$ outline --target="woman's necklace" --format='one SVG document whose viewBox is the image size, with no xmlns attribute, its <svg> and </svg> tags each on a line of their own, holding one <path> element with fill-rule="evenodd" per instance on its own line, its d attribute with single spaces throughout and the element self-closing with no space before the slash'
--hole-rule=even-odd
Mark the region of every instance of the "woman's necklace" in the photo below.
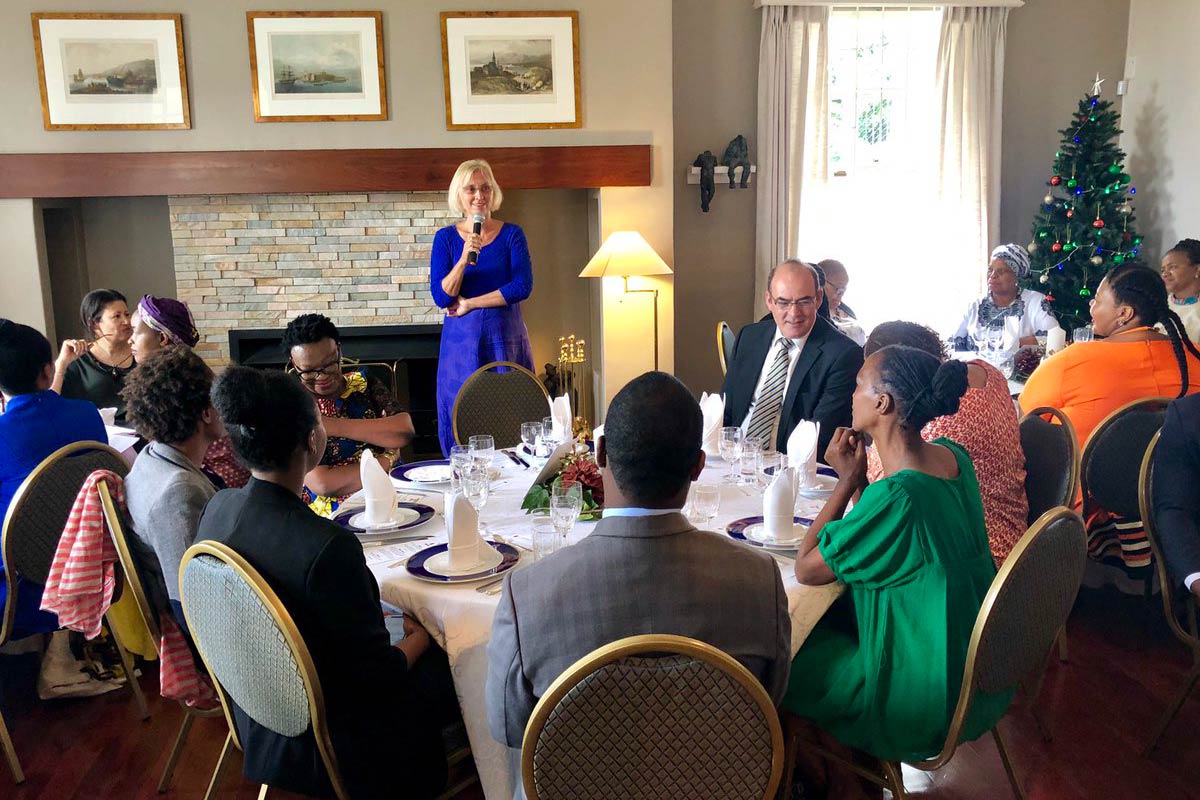
<svg viewBox="0 0 1200 800">
<path fill-rule="evenodd" d="M 127 356 L 119 361 L 113 362 L 114 357 L 107 345 L 103 345 L 98 341 L 92 350 L 98 350 L 106 357 L 102 359 L 93 354 L 96 361 L 109 372 L 114 379 L 118 378 L 122 369 L 134 359 L 132 349 Z"/>
<path fill-rule="evenodd" d="M 1169 298 L 1171 305 L 1178 306 L 1184 306 L 1195 305 L 1200 299 L 1200 297 L 1192 296 L 1181 299 L 1177 298 L 1174 294 L 1170 294 Z"/>
</svg>

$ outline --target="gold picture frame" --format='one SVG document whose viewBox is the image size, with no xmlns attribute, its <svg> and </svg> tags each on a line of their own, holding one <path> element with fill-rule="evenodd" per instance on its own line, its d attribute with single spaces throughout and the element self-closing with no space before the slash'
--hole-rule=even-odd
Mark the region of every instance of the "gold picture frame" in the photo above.
<svg viewBox="0 0 1200 800">
<path fill-rule="evenodd" d="M 381 11 L 250 11 L 246 14 L 255 122 L 380 121 L 388 119 L 387 85 Z"/>
<path fill-rule="evenodd" d="M 447 130 L 491 130 L 579 128 L 583 127 L 578 11 L 564 11 L 510 11 L 444 12 L 440 13 L 446 116 Z M 485 62 L 487 47 L 492 46 L 491 60 Z M 502 66 L 500 52 L 504 53 L 509 62 Z M 557 77 L 567 72 L 571 73 L 565 81 Z"/>
<path fill-rule="evenodd" d="M 33 12 L 31 18 L 44 125 L 46 130 L 151 130 L 191 128 L 186 66 L 181 14 L 131 13 Z"/>
</svg>

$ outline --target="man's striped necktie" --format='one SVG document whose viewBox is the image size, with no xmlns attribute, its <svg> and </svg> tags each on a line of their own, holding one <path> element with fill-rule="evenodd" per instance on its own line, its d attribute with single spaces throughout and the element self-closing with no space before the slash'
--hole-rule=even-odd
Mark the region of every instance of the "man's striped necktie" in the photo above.
<svg viewBox="0 0 1200 800">
<path fill-rule="evenodd" d="M 765 449 L 771 449 L 774 444 L 768 440 L 774 431 L 781 412 L 788 371 L 790 352 L 794 345 L 790 339 L 780 338 L 775 358 L 760 390 L 746 433 L 748 439 L 761 441 Z"/>
</svg>

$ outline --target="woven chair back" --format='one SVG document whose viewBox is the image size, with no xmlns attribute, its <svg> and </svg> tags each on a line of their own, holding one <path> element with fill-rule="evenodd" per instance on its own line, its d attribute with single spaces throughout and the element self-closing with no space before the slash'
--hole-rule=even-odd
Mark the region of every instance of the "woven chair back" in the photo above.
<svg viewBox="0 0 1200 800">
<path fill-rule="evenodd" d="M 545 388 L 533 373 L 517 364 L 509 362 L 494 362 L 485 365 L 469 376 L 458 392 L 452 412 L 453 433 L 457 444 L 467 444 L 472 435 L 492 435 L 496 448 L 508 448 L 521 444 L 520 428 L 523 423 L 543 420 L 550 412 L 549 396 Z"/>
<path fill-rule="evenodd" d="M 1082 479 L 1085 496 L 1109 511 L 1129 519 L 1138 519 L 1140 515 L 1138 497 L 1140 468 L 1144 454 L 1154 435 L 1161 428 L 1169 400 L 1165 398 L 1151 398 L 1131 403 L 1116 410 L 1098 425 L 1086 442 L 1082 458 Z"/>
<path fill-rule="evenodd" d="M 46 582 L 57 546 L 77 496 L 86 478 L 95 470 L 109 470 L 124 478 L 130 466 L 117 451 L 100 442 L 77 442 L 60 449 L 41 462 L 19 487 L 8 509 L 3 530 L 4 563 L 6 567 L 27 580 L 41 584 Z"/>
<path fill-rule="evenodd" d="M 1033 410 L 1021 419 L 1019 429 L 1021 443 L 1025 458 L 1025 486 L 1029 507 L 1026 524 L 1030 525 L 1047 511 L 1057 506 L 1071 506 L 1078 490 L 1079 472 L 1079 448 L 1074 428 L 1062 413 L 1056 409 L 1046 407 Z"/>
<path fill-rule="evenodd" d="M 782 770 L 782 734 L 774 706 L 757 680 L 732 658 L 717 649 L 681 636 L 639 636 L 613 643 L 580 660 L 555 682 L 539 703 L 526 731 L 523 752 L 524 785 L 529 800 L 600 800 L 604 798 L 656 798 L 719 797 L 728 800 L 763 800 L 774 795 Z"/>
</svg>

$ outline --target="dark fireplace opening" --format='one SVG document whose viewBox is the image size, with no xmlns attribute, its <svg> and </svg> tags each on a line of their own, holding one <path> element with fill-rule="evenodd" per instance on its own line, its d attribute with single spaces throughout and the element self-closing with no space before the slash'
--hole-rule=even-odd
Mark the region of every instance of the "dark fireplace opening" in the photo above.
<svg viewBox="0 0 1200 800">
<path fill-rule="evenodd" d="M 343 356 L 354 361 L 383 365 L 368 370 L 390 384 L 394 373 L 395 398 L 412 416 L 416 435 L 413 442 L 401 451 L 405 462 L 441 457 L 436 408 L 436 382 L 442 327 L 438 325 L 379 325 L 375 326 L 339 326 Z M 285 369 L 289 357 L 280 344 L 284 328 L 230 330 L 228 336 L 231 363 L 269 369 Z"/>
</svg>

